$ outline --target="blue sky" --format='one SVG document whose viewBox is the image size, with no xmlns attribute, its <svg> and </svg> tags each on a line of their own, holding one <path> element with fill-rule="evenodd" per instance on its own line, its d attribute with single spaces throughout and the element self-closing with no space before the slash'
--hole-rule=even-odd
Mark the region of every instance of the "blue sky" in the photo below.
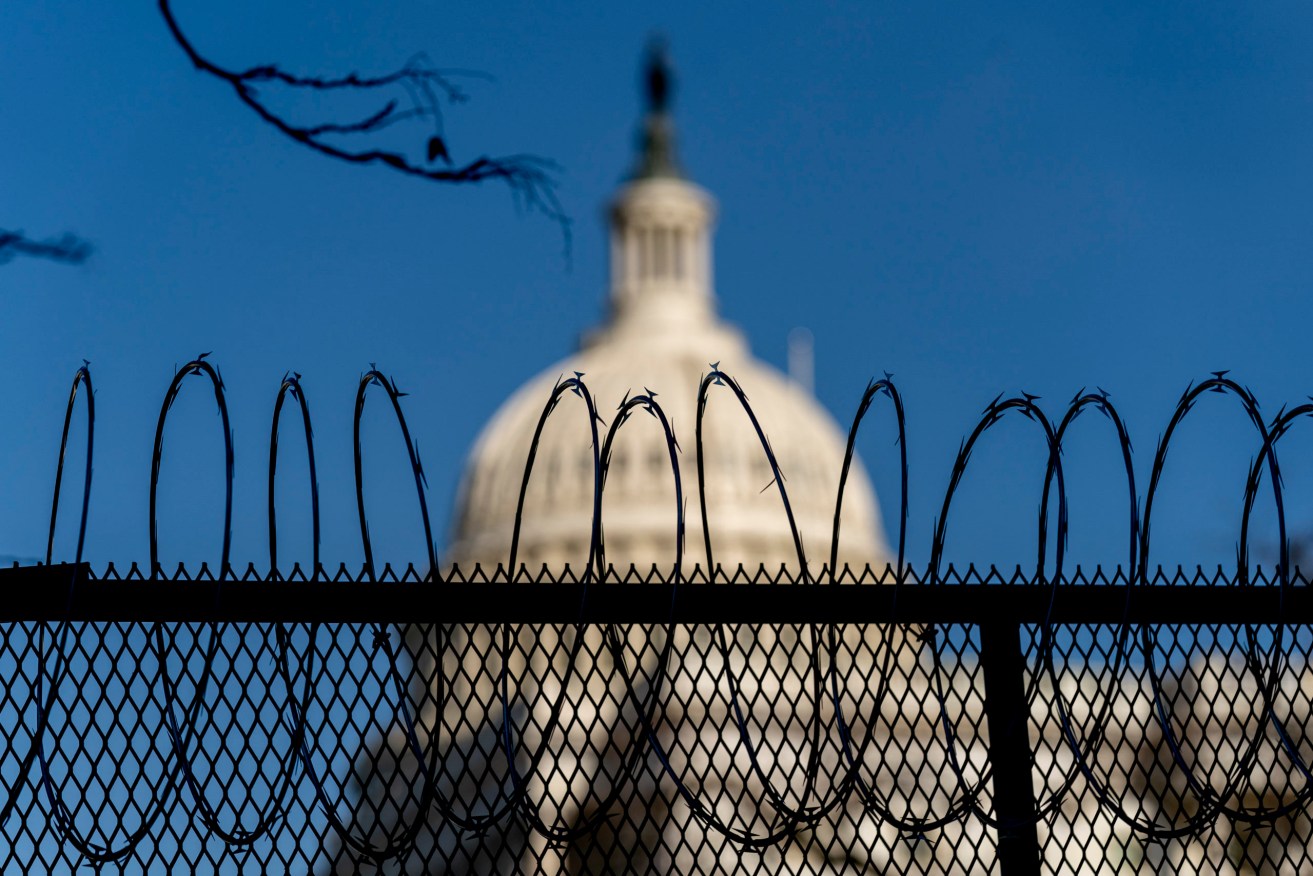
<svg viewBox="0 0 1313 876">
<path fill-rule="evenodd" d="M 387 72 L 423 50 L 441 66 L 479 69 L 496 81 L 468 80 L 472 100 L 446 114 L 446 137 L 457 160 L 485 153 L 533 152 L 558 161 L 561 200 L 574 219 L 573 261 L 564 262 L 558 228 L 516 207 L 502 186 L 443 187 L 315 156 L 258 121 L 223 84 L 192 71 L 149 0 L 110 4 L 73 1 L 0 5 L 0 226 L 44 236 L 74 229 L 97 248 L 79 268 L 21 259 L 0 267 L 0 493 L 0 555 L 42 555 L 58 432 L 72 371 L 89 358 L 98 390 L 97 461 L 87 555 L 95 561 L 146 560 L 149 453 L 156 415 L 175 365 L 210 350 L 228 385 L 238 452 L 234 559 L 262 562 L 267 554 L 263 505 L 268 416 L 283 371 L 302 372 L 318 432 L 326 560 L 360 561 L 349 452 L 356 379 L 374 361 L 410 392 L 405 408 L 425 460 L 437 533 L 442 534 L 465 451 L 495 406 L 527 377 L 566 353 L 602 312 L 606 271 L 600 208 L 630 163 L 641 47 L 653 30 L 668 35 L 680 79 L 675 103 L 685 165 L 721 202 L 716 281 L 723 313 L 746 330 L 759 356 L 783 365 L 788 330 L 805 325 L 816 335 L 818 396 L 844 422 L 870 376 L 891 370 L 907 398 L 912 472 L 911 557 L 922 562 L 958 442 L 998 391 L 1037 393 L 1054 416 L 1081 386 L 1104 386 L 1130 425 L 1142 489 L 1156 439 L 1186 383 L 1226 367 L 1256 392 L 1268 414 L 1313 392 L 1307 361 L 1313 229 L 1313 13 L 1306 4 L 1103 3 L 519 4 L 178 2 L 174 10 L 199 49 L 230 68 L 273 62 L 300 73 Z M 1220 399 L 1197 410 L 1171 460 L 1154 528 L 1156 560 L 1213 564 L 1233 556 L 1244 467 L 1257 448 L 1237 409 Z M 961 561 L 1029 562 L 1043 453 L 1025 421 L 1001 427 L 977 455 L 954 513 L 948 555 Z M 174 411 L 164 471 L 162 542 L 166 562 L 217 558 L 222 491 L 217 421 L 195 381 Z M 1074 558 L 1119 561 L 1126 510 L 1109 431 L 1091 419 L 1069 449 Z M 385 558 L 422 559 L 422 545 L 396 432 L 378 405 L 368 421 L 373 533 Z M 299 442 L 284 434 L 283 555 L 306 555 Z M 1311 529 L 1309 440 L 1296 433 L 1282 457 L 1294 523 Z M 876 427 L 861 445 L 889 516 L 898 488 L 888 425 Z M 63 526 L 57 553 L 71 552 L 71 526 Z M 322 119 L 324 105 L 287 107 Z"/>
</svg>

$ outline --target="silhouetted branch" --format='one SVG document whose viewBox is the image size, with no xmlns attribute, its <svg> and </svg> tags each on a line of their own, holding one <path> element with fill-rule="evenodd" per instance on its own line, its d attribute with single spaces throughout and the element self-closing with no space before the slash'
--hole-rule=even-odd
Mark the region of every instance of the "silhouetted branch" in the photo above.
<svg viewBox="0 0 1313 876">
<path fill-rule="evenodd" d="M 481 156 L 459 166 L 453 162 L 443 133 L 441 103 L 463 103 L 468 97 L 448 76 L 466 74 L 462 71 L 443 71 L 432 66 L 426 56 L 418 55 L 397 71 L 369 78 L 353 72 L 339 77 L 304 76 L 290 73 L 274 65 L 262 65 L 239 71 L 224 69 L 200 54 L 184 34 L 170 8 L 170 0 L 159 0 L 160 10 L 172 35 L 196 68 L 229 84 L 240 100 L 265 121 L 296 142 L 327 156 L 356 164 L 379 163 L 405 174 L 441 183 L 477 183 L 492 179 L 505 181 L 518 203 L 541 212 L 560 225 L 568 253 L 570 242 L 570 221 L 559 201 L 553 176 L 558 166 L 547 158 L 525 154 L 496 157 Z M 354 121 L 301 125 L 293 123 L 265 103 L 259 88 L 266 83 L 313 91 L 373 91 L 395 87 L 406 93 L 406 105 L 390 98 L 375 112 Z M 431 119 L 435 129 L 426 142 L 426 164 L 417 163 L 404 154 L 377 147 L 349 148 L 325 137 L 374 134 L 397 123 L 417 119 Z"/>
<path fill-rule="evenodd" d="M 21 231 L 11 231 L 0 228 L 0 265 L 20 255 L 42 258 L 70 264 L 78 264 L 86 260 L 92 252 L 92 247 L 88 242 L 70 233 L 66 233 L 58 238 L 42 240 L 35 240 L 28 237 Z"/>
</svg>

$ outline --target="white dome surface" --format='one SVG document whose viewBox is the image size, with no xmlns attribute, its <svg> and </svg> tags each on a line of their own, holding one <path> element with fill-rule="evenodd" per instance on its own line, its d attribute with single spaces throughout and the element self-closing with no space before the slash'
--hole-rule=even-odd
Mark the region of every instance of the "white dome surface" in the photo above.
<svg viewBox="0 0 1313 876">
<path fill-rule="evenodd" d="M 711 283 L 711 230 L 715 206 L 705 191 L 673 174 L 659 173 L 633 180 L 622 188 L 611 208 L 612 278 L 610 315 L 585 341 L 578 353 L 538 374 L 509 398 L 485 427 L 468 459 L 456 509 L 452 543 L 444 558 L 468 572 L 476 562 L 488 572 L 509 560 L 517 503 L 534 430 L 557 382 L 581 372 L 601 417 L 599 441 L 624 398 L 649 391 L 671 421 L 682 452 L 678 455 L 686 505 L 684 571 L 707 562 L 697 498 L 696 406 L 699 383 L 714 362 L 741 386 L 776 455 L 812 574 L 828 563 L 835 502 L 846 436 L 808 391 L 752 356 L 742 335 L 716 318 Z M 705 418 L 704 445 L 707 498 L 714 561 L 731 575 L 741 563 L 748 572 L 798 568 L 798 553 L 764 450 L 747 414 L 728 386 L 711 386 Z M 593 462 L 590 431 L 584 402 L 567 392 L 544 428 L 525 500 L 517 559 L 533 573 L 543 567 L 585 569 L 592 522 Z M 668 449 L 658 421 L 638 410 L 617 434 L 605 486 L 602 510 L 606 562 L 619 570 L 673 568 L 676 530 L 675 493 Z M 891 560 L 879 524 L 874 492 L 860 463 L 855 461 L 845 489 L 839 559 L 859 573 L 867 564 L 879 571 Z"/>
<path fill-rule="evenodd" d="M 612 273 L 609 317 L 575 355 L 545 370 L 511 396 L 486 426 L 469 456 L 445 561 L 492 570 L 509 559 L 515 514 L 532 437 L 558 380 L 579 372 L 608 422 L 626 396 L 650 390 L 672 423 L 682 449 L 677 458 L 687 502 L 685 572 L 705 560 L 696 490 L 696 405 L 700 379 L 715 361 L 741 387 L 777 455 L 812 573 L 828 562 L 834 507 L 846 436 L 807 391 L 752 357 L 741 334 L 716 319 L 711 288 L 711 198 L 679 176 L 662 89 L 652 89 L 639 171 L 619 193 L 611 209 Z M 656 725 L 666 748 L 687 751 L 704 799 L 742 801 L 744 819 L 760 818 L 746 782 L 753 770 L 796 769 L 795 753 L 808 750 L 813 708 L 828 709 L 828 697 L 813 703 L 807 692 L 814 671 L 800 629 L 788 624 L 744 627 L 746 651 L 725 659 L 699 649 L 710 634 L 706 627 L 676 627 L 674 672 Z M 462 874 L 735 871 L 761 863 L 698 822 L 649 761 L 598 836 L 564 848 L 516 824 L 494 841 L 430 812 L 424 851 L 403 860 L 402 873 Z M 506 669 L 517 696 L 509 719 L 531 734 L 560 720 L 548 768 L 534 773 L 554 824 L 574 827 L 595 816 L 598 769 L 645 735 L 622 716 L 627 694 L 607 671 L 573 672 L 565 625 L 526 625 Z M 799 569 L 793 536 L 756 431 L 730 387 L 712 386 L 706 407 L 704 451 L 714 559 L 725 571 Z M 442 771 L 477 809 L 515 793 L 499 759 L 502 694 L 493 625 L 455 625 L 441 635 L 445 691 L 425 657 L 411 676 L 413 686 L 434 685 L 414 723 L 426 748 L 430 731 L 447 737 Z M 542 433 L 525 503 L 517 560 L 529 568 L 582 572 L 589 552 L 594 483 L 590 424 L 583 401 L 566 391 Z M 670 570 L 674 560 L 676 516 L 669 450 L 657 420 L 636 409 L 617 434 L 602 507 L 607 562 L 615 567 Z M 807 843 L 786 843 L 772 872 L 800 876 L 853 870 L 829 857 L 832 848 L 850 849 L 860 869 L 907 866 L 908 845 L 892 834 L 880 842 L 902 858 L 873 848 L 882 828 L 854 799 L 844 812 L 861 833 L 860 844 L 823 821 Z M 397 727 L 357 761 L 362 800 L 392 800 L 397 816 L 379 819 L 390 831 L 413 820 L 421 774 L 413 759 L 411 731 Z M 879 526 L 874 493 L 863 469 L 854 463 L 844 499 L 840 562 L 881 572 L 890 558 Z M 870 667 L 855 663 L 885 653 L 884 626 L 848 624 L 836 676 L 853 682 L 844 699 L 856 703 L 869 692 Z M 719 684 L 728 675 L 741 679 L 763 728 L 765 762 L 749 764 Z M 901 685 L 916 685 L 919 645 L 901 648 L 885 705 L 905 702 Z M 893 717 L 872 726 L 880 750 L 897 750 L 885 736 L 926 737 L 927 728 Z M 584 630 L 584 661 L 610 659 L 599 624 Z M 942 759 L 931 760 L 904 792 L 931 796 Z M 760 708 L 789 701 L 793 718 L 779 723 Z M 438 647 L 420 649 L 418 626 L 407 635 L 412 653 L 434 655 Z M 358 872 L 352 855 L 340 854 L 335 873 Z M 940 849 L 979 846 L 981 828 L 963 844 L 941 843 Z M 656 651 L 641 648 L 635 665 L 649 665 Z M 627 822 L 637 840 L 620 837 Z M 620 635 L 645 636 L 639 625 Z"/>
</svg>

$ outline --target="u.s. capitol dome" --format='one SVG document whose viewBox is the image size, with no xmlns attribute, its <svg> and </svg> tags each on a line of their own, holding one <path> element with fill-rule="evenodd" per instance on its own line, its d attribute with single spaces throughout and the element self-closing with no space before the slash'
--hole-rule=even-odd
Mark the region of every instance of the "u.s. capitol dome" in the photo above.
<svg viewBox="0 0 1313 876">
<path fill-rule="evenodd" d="M 611 251 L 610 307 L 602 325 L 586 335 L 577 354 L 547 368 L 516 391 L 486 425 L 467 460 L 446 559 L 467 571 L 476 563 L 488 571 L 509 560 L 516 512 L 532 437 L 557 381 L 579 373 L 607 422 L 627 397 L 650 391 L 674 425 L 686 504 L 686 569 L 706 559 L 696 490 L 697 464 L 694 438 L 699 381 L 715 362 L 741 386 L 777 457 L 813 574 L 829 559 L 836 493 L 846 436 L 806 388 L 753 357 L 743 334 L 717 317 L 713 288 L 712 235 L 717 209 L 710 194 L 684 177 L 676 157 L 668 97 L 670 82 L 667 67 L 658 59 L 648 67 L 648 112 L 642 127 L 637 167 L 615 195 L 608 211 Z M 741 404 L 725 386 L 712 386 L 704 426 L 706 492 L 715 562 L 731 574 L 740 563 L 750 571 L 797 566 L 798 553 L 762 444 Z M 583 568 L 588 558 L 593 511 L 593 451 L 587 417 L 580 402 L 566 396 L 543 430 L 525 497 L 516 562 L 530 569 Z M 666 437 L 656 419 L 638 415 L 617 436 L 605 484 L 603 516 L 606 561 L 617 568 L 670 568 L 674 558 L 676 523 L 673 479 Z M 881 570 L 889 560 L 871 484 L 860 464 L 854 464 L 844 494 L 839 564 Z"/>
</svg>

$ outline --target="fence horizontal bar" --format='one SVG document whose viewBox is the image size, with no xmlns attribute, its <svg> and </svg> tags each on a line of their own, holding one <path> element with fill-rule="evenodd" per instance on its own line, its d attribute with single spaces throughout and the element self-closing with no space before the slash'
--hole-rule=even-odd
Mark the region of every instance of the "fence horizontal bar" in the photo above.
<svg viewBox="0 0 1313 876">
<path fill-rule="evenodd" d="M 464 623 L 680 622 L 687 623 L 1042 623 L 1047 617 L 1056 623 L 1313 623 L 1313 588 L 1243 587 L 1084 585 L 905 585 L 693 584 L 614 583 L 584 585 L 577 583 L 386 582 L 184 581 L 156 578 L 137 580 L 95 580 L 86 566 L 59 565 L 0 569 L 0 621 L 153 621 Z"/>
</svg>

